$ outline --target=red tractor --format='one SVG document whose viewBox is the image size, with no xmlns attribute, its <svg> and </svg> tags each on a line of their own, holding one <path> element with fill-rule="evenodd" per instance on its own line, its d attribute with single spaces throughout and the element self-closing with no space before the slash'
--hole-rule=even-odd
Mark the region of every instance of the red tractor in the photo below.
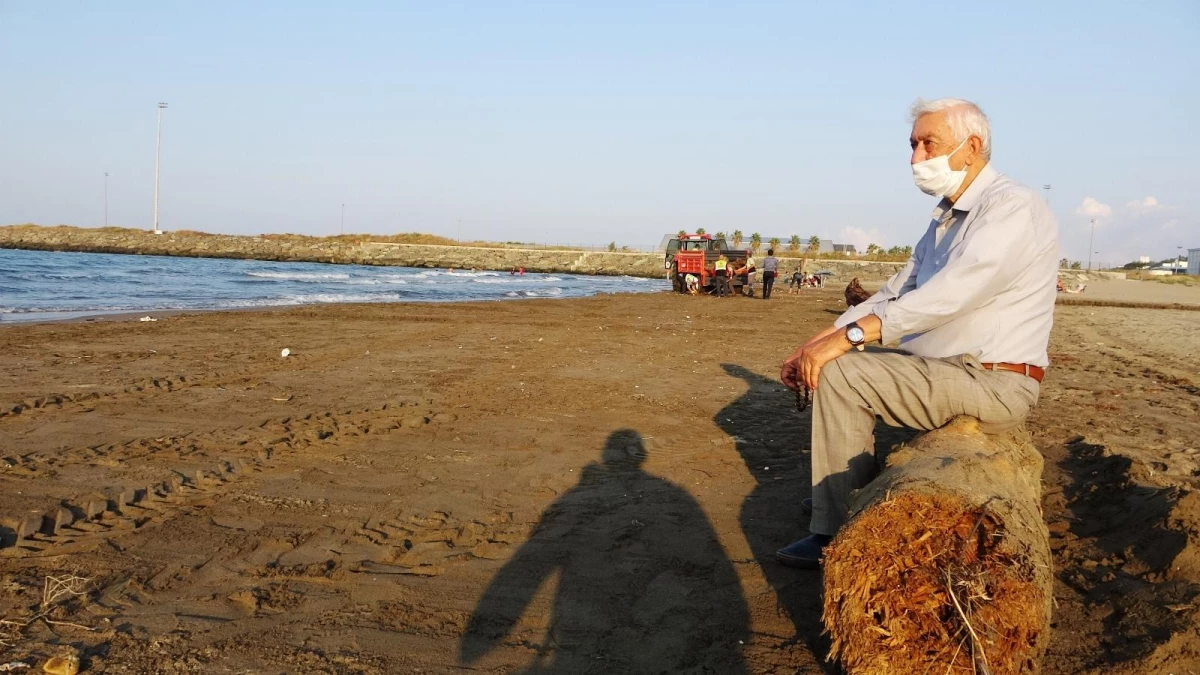
<svg viewBox="0 0 1200 675">
<path fill-rule="evenodd" d="M 746 260 L 751 253 L 747 250 L 730 250 L 725 240 L 706 234 L 687 234 L 670 239 L 666 248 L 664 268 L 668 270 L 668 277 L 671 281 L 673 290 L 680 293 L 688 292 L 685 280 L 688 274 L 696 275 L 701 292 L 712 292 L 716 287 L 714 276 L 715 264 L 722 254 L 726 257 L 732 271 L 735 262 Z M 735 293 L 740 293 L 747 280 L 744 274 L 731 278 L 730 283 Z"/>
</svg>

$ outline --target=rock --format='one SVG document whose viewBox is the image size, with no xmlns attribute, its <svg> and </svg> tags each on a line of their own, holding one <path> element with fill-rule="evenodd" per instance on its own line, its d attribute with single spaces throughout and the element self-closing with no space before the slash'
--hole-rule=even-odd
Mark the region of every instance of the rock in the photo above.
<svg viewBox="0 0 1200 675">
<path fill-rule="evenodd" d="M 237 606 L 245 610 L 247 613 L 252 614 L 257 611 L 259 602 L 255 594 L 250 590 L 244 590 L 235 593 L 228 596 L 227 599 Z"/>
<path fill-rule="evenodd" d="M 430 421 L 428 417 L 422 416 L 415 416 L 404 419 L 402 426 L 406 428 L 415 428 L 420 427 L 426 424 Z"/>
<path fill-rule="evenodd" d="M 73 653 L 53 657 L 46 662 L 42 668 L 43 672 L 53 675 L 76 675 L 79 671 L 79 657 Z"/>
</svg>

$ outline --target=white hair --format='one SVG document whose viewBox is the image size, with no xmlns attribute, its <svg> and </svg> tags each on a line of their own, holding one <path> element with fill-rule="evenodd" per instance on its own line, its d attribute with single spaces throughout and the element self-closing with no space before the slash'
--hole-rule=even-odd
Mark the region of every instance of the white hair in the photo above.
<svg viewBox="0 0 1200 675">
<path fill-rule="evenodd" d="M 982 154 L 986 159 L 991 157 L 991 143 L 990 124 L 986 115 L 978 105 L 966 100 L 950 98 L 943 98 L 934 100 L 917 99 L 912 106 L 910 113 L 912 122 L 927 114 L 946 111 L 947 123 L 959 144 L 971 136 L 979 137 L 982 145 Z"/>
</svg>

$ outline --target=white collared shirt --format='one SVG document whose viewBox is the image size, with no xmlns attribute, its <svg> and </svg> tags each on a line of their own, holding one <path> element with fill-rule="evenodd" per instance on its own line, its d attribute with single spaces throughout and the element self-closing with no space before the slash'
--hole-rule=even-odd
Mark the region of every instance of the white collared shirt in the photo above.
<svg viewBox="0 0 1200 675">
<path fill-rule="evenodd" d="M 933 219 L 906 266 L 895 275 L 869 300 L 846 311 L 834 324 L 840 328 L 873 312 L 882 320 L 883 343 L 920 356 L 939 358 L 971 353 L 982 362 L 1024 363 L 1044 367 L 1049 363 L 1047 349 L 1053 318 L 1059 257 L 1057 222 L 1040 197 L 1032 190 L 995 171 L 989 163 L 953 205 L 944 199 L 933 212 Z"/>
</svg>

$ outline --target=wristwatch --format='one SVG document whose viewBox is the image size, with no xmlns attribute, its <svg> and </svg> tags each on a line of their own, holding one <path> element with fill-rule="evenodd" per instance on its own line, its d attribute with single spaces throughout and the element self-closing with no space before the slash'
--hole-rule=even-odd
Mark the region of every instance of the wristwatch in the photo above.
<svg viewBox="0 0 1200 675">
<path fill-rule="evenodd" d="M 846 325 L 846 337 L 853 347 L 857 348 L 861 352 L 865 347 L 865 332 L 856 322 L 852 322 Z"/>
</svg>

